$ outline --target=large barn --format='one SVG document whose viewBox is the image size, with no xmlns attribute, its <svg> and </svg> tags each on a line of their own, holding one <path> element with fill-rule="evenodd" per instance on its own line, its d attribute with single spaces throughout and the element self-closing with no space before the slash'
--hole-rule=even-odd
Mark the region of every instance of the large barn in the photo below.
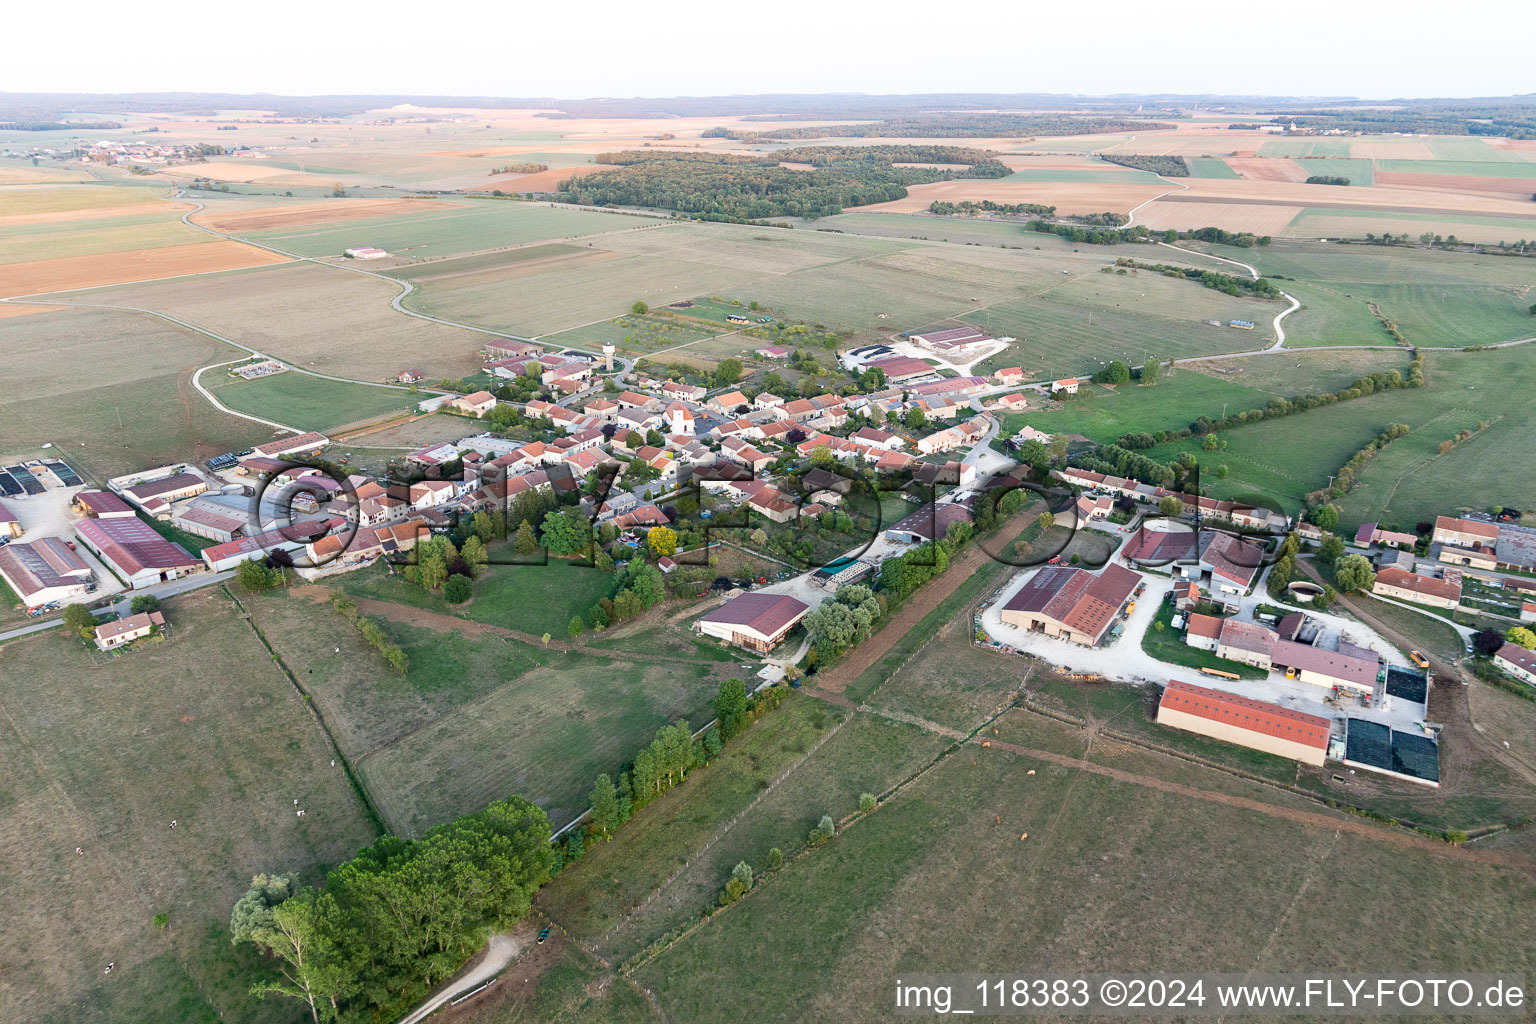
<svg viewBox="0 0 1536 1024">
<path fill-rule="evenodd" d="M 1219 690 L 1171 680 L 1162 694 L 1156 719 L 1161 724 L 1318 766 L 1323 765 L 1328 749 L 1332 724 L 1327 719 Z"/>
<path fill-rule="evenodd" d="M 793 597 L 780 594 L 746 593 L 703 615 L 698 625 L 704 635 L 726 640 L 739 646 L 765 653 L 777 646 L 810 611 L 809 606 Z"/>
<path fill-rule="evenodd" d="M 1087 646 L 1097 644 L 1140 585 L 1141 576 L 1118 564 L 1109 564 L 1098 576 L 1084 569 L 1061 566 L 1048 566 L 1038 571 L 1004 606 L 999 615 L 1003 622 L 1028 630 L 1038 631 Z"/>
</svg>

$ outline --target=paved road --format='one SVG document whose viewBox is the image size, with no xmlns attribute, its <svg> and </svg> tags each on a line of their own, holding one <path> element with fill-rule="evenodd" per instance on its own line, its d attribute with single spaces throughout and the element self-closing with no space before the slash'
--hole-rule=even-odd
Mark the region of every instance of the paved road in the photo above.
<svg viewBox="0 0 1536 1024">
<path fill-rule="evenodd" d="M 129 614 L 132 597 L 144 595 L 152 595 L 163 599 L 179 594 L 224 582 L 236 575 L 233 570 L 216 573 L 200 573 L 139 590 L 123 592 L 113 604 L 105 608 L 94 610 L 97 617 L 110 615 L 125 616 Z M 0 633 L 0 642 L 56 628 L 61 624 L 61 617 L 54 616 Z"/>
<path fill-rule="evenodd" d="M 398 1024 L 417 1024 L 454 997 L 474 988 L 499 974 L 520 954 L 522 947 L 512 935 L 504 933 L 492 936 L 488 944 L 485 958 L 467 973 L 454 980 L 401 1020 Z"/>
</svg>

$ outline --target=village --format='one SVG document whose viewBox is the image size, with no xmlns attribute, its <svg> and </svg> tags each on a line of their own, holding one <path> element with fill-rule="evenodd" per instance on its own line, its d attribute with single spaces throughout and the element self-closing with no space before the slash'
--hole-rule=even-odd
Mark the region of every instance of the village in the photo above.
<svg viewBox="0 0 1536 1024">
<path fill-rule="evenodd" d="M 1314 551 L 1332 534 L 1274 511 L 1076 468 L 1050 435 L 1027 427 L 1000 439 L 998 414 L 1072 398 L 1078 379 L 1027 384 L 1017 366 L 980 377 L 960 372 L 1007 346 L 973 327 L 899 336 L 839 353 L 839 365 L 883 387 L 789 398 L 754 387 L 690 383 L 615 364 L 612 345 L 597 354 L 502 338 L 484 346 L 482 374 L 496 392 L 544 395 L 513 402 L 489 390 L 424 396 L 418 411 L 462 417 L 464 436 L 407 453 L 382 474 L 355 473 L 320 432 L 291 435 L 205 461 L 148 467 L 91 488 L 59 458 L 35 460 L 0 472 L 1 576 L 35 617 L 74 603 L 97 604 L 96 647 L 117 652 L 169 628 L 155 598 L 222 581 L 253 561 L 314 581 L 379 563 L 410 564 L 418 541 L 438 534 L 462 537 L 476 513 L 498 513 L 509 532 L 564 508 L 590 523 L 590 550 L 653 562 L 675 595 L 709 601 L 694 623 L 698 634 L 760 654 L 762 682 L 797 681 L 813 644 L 807 620 L 843 586 L 873 583 L 888 562 L 973 528 L 977 503 L 1023 487 L 1045 502 L 1054 525 L 1108 539 L 1110 554 L 1096 566 L 1040 554 L 1011 577 L 977 612 L 977 643 L 1001 653 L 1033 657 L 1067 672 L 1162 686 L 1159 722 L 1317 766 L 1329 761 L 1437 786 L 1436 725 L 1426 719 L 1432 674 L 1419 652 L 1403 652 L 1360 622 L 1327 611 L 1317 583 L 1292 580 L 1280 596 L 1259 589 L 1283 542 Z M 1347 546 L 1371 559 L 1371 596 L 1430 610 L 1493 610 L 1514 621 L 1536 622 L 1536 529 L 1441 516 L 1427 537 L 1362 526 Z M 757 578 L 720 578 L 710 566 L 721 545 L 746 544 L 789 570 Z M 1497 671 L 1536 686 L 1536 654 L 1508 641 L 1490 654 Z M 1044 475 L 1008 458 L 1026 444 L 1053 454 Z M 228 371 L 246 379 L 285 371 L 280 361 L 257 357 Z M 1153 634 L 1205 656 L 1175 658 L 1148 643 Z M 663 550 L 648 538 L 657 527 L 686 543 Z M 788 349 L 764 345 L 759 359 L 784 359 Z M 398 383 L 419 385 L 422 372 L 403 368 Z M 205 541 L 195 555 L 173 537 Z"/>
</svg>

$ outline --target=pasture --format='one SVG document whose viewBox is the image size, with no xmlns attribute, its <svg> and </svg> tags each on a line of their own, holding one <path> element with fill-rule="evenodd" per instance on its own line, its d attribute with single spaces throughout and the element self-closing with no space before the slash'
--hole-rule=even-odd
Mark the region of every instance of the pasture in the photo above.
<svg viewBox="0 0 1536 1024">
<path fill-rule="evenodd" d="M 383 382 L 409 366 L 422 368 L 430 379 L 461 376 L 479 368 L 478 350 L 486 338 L 480 333 L 417 319 L 390 308 L 400 286 L 388 280 L 312 263 L 297 262 L 257 271 L 100 290 L 78 297 L 79 302 L 131 305 L 168 313 L 241 343 L 311 370 Z"/>
<path fill-rule="evenodd" d="M 8 225 L 0 239 L 0 265 L 192 244 L 209 240 L 209 236 L 180 222 L 178 213 L 168 210 L 77 220 Z"/>
<path fill-rule="evenodd" d="M 1273 395 L 1239 383 L 1179 368 L 1149 386 L 1133 385 L 1112 389 L 1086 383 L 1077 396 L 1059 404 L 1058 408 L 1002 415 L 1003 434 L 1013 434 L 1026 424 L 1048 433 L 1079 434 L 1105 444 L 1126 433 L 1186 427 L 1196 416 L 1220 411 L 1224 404 L 1233 411 L 1264 406 Z"/>
<path fill-rule="evenodd" d="M 681 717 L 701 725 L 712 716 L 709 703 L 723 678 L 734 670 L 702 664 L 650 663 L 616 655 L 566 654 L 508 680 L 466 706 L 365 756 L 358 764 L 388 823 L 402 834 L 411 835 L 512 793 L 520 793 L 544 808 L 557 828 L 584 810 L 592 781 L 600 772 L 614 773 L 664 725 Z M 435 639 L 438 633 L 391 625 L 390 631 L 409 642 Z M 430 645 L 416 648 L 420 657 L 434 657 Z"/>
<path fill-rule="evenodd" d="M 237 356 L 234 349 L 145 314 L 103 309 L 65 307 L 27 316 L 0 318 L 0 351 L 7 352 L 8 390 L 0 400 L 0 448 L 32 449 L 46 441 L 68 450 L 69 461 L 99 479 L 170 461 L 201 459 L 270 439 L 271 429 L 218 412 L 190 386 L 194 368 Z M 58 355 L 61 339 L 70 339 L 70 352 L 80 370 L 63 373 Z M 131 345 L 135 358 L 121 358 L 126 346 Z"/>
<path fill-rule="evenodd" d="M 657 307 L 679 299 L 748 287 L 765 276 L 759 273 L 664 257 L 631 256 L 567 265 L 529 274 L 515 252 L 473 258 L 473 274 L 457 279 L 443 275 L 451 272 L 452 263 L 429 266 L 422 284 L 403 301 L 408 308 L 433 316 L 449 318 L 498 331 L 533 336 L 552 334 L 611 318 L 626 312 L 637 298 Z M 403 278 L 419 272 L 413 268 L 395 273 Z"/>
<path fill-rule="evenodd" d="M 1080 274 L 1026 298 L 992 306 L 965 315 L 963 319 L 997 336 L 1010 336 L 1019 340 L 999 359 L 1024 366 L 1031 372 L 1056 377 L 1091 373 L 1112 358 L 1137 366 L 1150 355 L 1177 359 L 1261 348 L 1274 338 L 1269 322 L 1281 308 L 1277 303 L 1231 297 L 1197 283 L 1169 278 L 1152 272 L 1138 271 L 1126 274 L 1108 273 Z M 1253 320 L 1259 325 L 1252 331 L 1236 331 L 1224 325 L 1232 319 Z M 1221 328 L 1200 322 L 1207 319 L 1221 320 Z"/>
<path fill-rule="evenodd" d="M 382 388 L 325 379 L 290 371 L 248 381 L 216 370 L 203 375 L 202 382 L 223 403 L 231 409 L 307 430 L 328 431 L 409 411 L 421 397 L 401 388 Z"/>
<path fill-rule="evenodd" d="M 231 946 L 226 933 L 230 908 L 257 871 L 295 871 L 307 882 L 375 837 L 342 771 L 328 767 L 331 749 L 292 686 L 275 667 L 229 599 L 217 587 L 170 601 L 165 613 L 173 625 L 170 641 L 109 658 L 55 632 L 8 645 L 0 657 L 0 696 L 6 739 L 0 746 L 0 798 L 9 824 L 0 840 L 0 868 L 13 909 L 1 927 L 0 1015 L 9 1021 L 105 1022 L 220 1019 L 258 1024 L 292 1021 L 292 1007 L 254 998 L 247 987 L 261 975 L 255 956 Z M 156 913 L 168 914 L 168 927 L 158 930 L 150 921 Z M 44 679 L 69 679 L 68 687 L 34 685 Z M 295 797 L 307 816 L 295 817 Z"/>
</svg>

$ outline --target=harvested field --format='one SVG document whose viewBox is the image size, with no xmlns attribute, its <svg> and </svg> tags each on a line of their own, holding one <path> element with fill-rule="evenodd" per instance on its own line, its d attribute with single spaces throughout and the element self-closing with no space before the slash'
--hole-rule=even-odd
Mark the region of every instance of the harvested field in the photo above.
<svg viewBox="0 0 1536 1024">
<path fill-rule="evenodd" d="M 36 224 L 64 223 L 105 218 L 140 216 L 146 213 L 147 204 L 136 204 L 107 207 L 87 207 L 69 210 L 47 211 L 0 216 L 0 228 Z M 173 212 L 179 214 L 193 208 L 190 204 L 163 201 L 154 207 L 155 211 Z"/>
<path fill-rule="evenodd" d="M 248 268 L 287 262 L 287 258 L 235 241 L 211 241 L 202 243 L 20 263 L 8 266 L 5 273 L 5 293 L 14 296 L 68 291 L 187 275 Z"/>
<path fill-rule="evenodd" d="M 554 243 L 530 246 L 500 253 L 431 262 L 414 267 L 408 266 L 391 275 L 423 285 L 430 284 L 463 288 L 549 272 L 557 272 L 589 264 L 624 258 L 624 254 L 601 249 Z"/>
<path fill-rule="evenodd" d="M 1377 186 L 1440 191 L 1488 193 L 1517 200 L 1528 200 L 1536 189 L 1536 183 L 1529 178 L 1506 178 L 1448 174 L 1444 175 L 1394 172 L 1382 172 L 1374 175 Z"/>
<path fill-rule="evenodd" d="M 1178 201 L 1224 201 L 1241 200 L 1274 204 L 1355 208 L 1391 208 L 1409 211 L 1443 211 L 1449 213 L 1478 213 L 1533 217 L 1532 204 L 1528 199 L 1523 202 L 1487 195 L 1471 195 L 1449 191 L 1429 191 L 1397 188 L 1317 185 L 1239 180 L 1185 179 L 1190 191 L 1179 193 Z M 1536 191 L 1535 181 L 1530 191 Z"/>
<path fill-rule="evenodd" d="M 1418 235 L 1425 232 L 1456 236 L 1467 241 L 1494 242 L 1536 235 L 1536 221 L 1474 216 L 1461 216 L 1424 213 L 1308 208 L 1293 220 L 1287 234 L 1307 238 L 1359 238 L 1368 233 Z"/>
<path fill-rule="evenodd" d="M 461 376 L 478 368 L 477 351 L 485 339 L 481 334 L 410 317 L 390 308 L 399 287 L 393 282 L 314 263 L 292 262 L 285 265 L 213 278 L 188 278 L 97 292 L 82 298 L 86 302 L 138 306 L 172 314 L 246 345 L 321 372 L 379 381 L 391 378 L 405 366 L 421 367 L 430 378 Z"/>
<path fill-rule="evenodd" d="M 1190 230 L 1208 226 L 1220 227 L 1230 231 L 1247 231 L 1259 235 L 1275 235 L 1283 233 L 1294 218 L 1304 210 L 1299 206 L 1270 206 L 1192 202 L 1186 203 L 1157 200 L 1137 213 L 1138 222 L 1152 229 L 1165 229 Z"/>
<path fill-rule="evenodd" d="M 13 264 L 210 242 L 212 236 L 180 222 L 179 215 L 168 206 L 129 208 L 131 215 L 52 222 L 48 221 L 0 228 L 0 264 Z"/>
<path fill-rule="evenodd" d="M 25 316 L 57 311 L 66 308 L 58 306 L 26 305 L 14 303 L 0 303 L 0 319 Z"/>
<path fill-rule="evenodd" d="M 243 183 L 295 175 L 291 169 L 255 160 L 248 162 L 212 162 L 170 167 L 158 172 L 162 176 L 180 179 L 193 178 L 203 178 L 219 181 Z"/>
<path fill-rule="evenodd" d="M 0 166 L 0 185 L 89 182 L 94 180 L 86 170 L 72 170 L 22 166 Z"/>
<path fill-rule="evenodd" d="M 1249 158 L 1229 157 L 1225 162 L 1244 179 L 1249 180 L 1284 182 L 1304 182 L 1309 175 L 1304 168 L 1287 158 Z"/>
<path fill-rule="evenodd" d="M 437 208 L 463 205 L 437 200 L 384 199 L 329 199 L 307 203 L 225 211 L 211 209 L 202 211 L 192 218 L 194 222 L 224 233 L 235 234 L 262 231 L 276 231 L 313 225 L 423 212 L 423 207 Z"/>
<path fill-rule="evenodd" d="M 489 184 L 481 185 L 469 190 L 484 192 L 496 189 L 517 193 L 545 193 L 557 191 L 559 183 L 574 176 L 582 176 L 602 170 L 612 169 L 609 165 L 586 164 L 573 167 L 562 168 L 552 167 L 546 171 L 522 175 L 495 175 Z"/>
<path fill-rule="evenodd" d="M 1372 159 L 1410 159 L 1431 160 L 1435 158 L 1429 144 L 1424 141 L 1409 140 L 1355 139 L 1348 142 L 1349 156 L 1357 158 Z"/>
<path fill-rule="evenodd" d="M 827 232 L 805 231 L 772 231 L 740 225 L 691 223 L 609 235 L 596 243 L 605 250 L 702 262 L 717 266 L 772 273 L 787 273 L 861 257 L 914 248 L 912 244 Z"/>
<path fill-rule="evenodd" d="M 957 180 L 910 186 L 906 198 L 859 208 L 861 212 L 907 213 L 925 211 L 933 201 L 990 200 L 1001 203 L 1038 203 L 1055 206 L 1059 215 L 1110 211 L 1125 212 L 1145 200 L 1167 190 L 1168 186 L 1156 181 L 1151 185 L 1083 182 L 1041 182 L 986 180 Z"/>
</svg>

